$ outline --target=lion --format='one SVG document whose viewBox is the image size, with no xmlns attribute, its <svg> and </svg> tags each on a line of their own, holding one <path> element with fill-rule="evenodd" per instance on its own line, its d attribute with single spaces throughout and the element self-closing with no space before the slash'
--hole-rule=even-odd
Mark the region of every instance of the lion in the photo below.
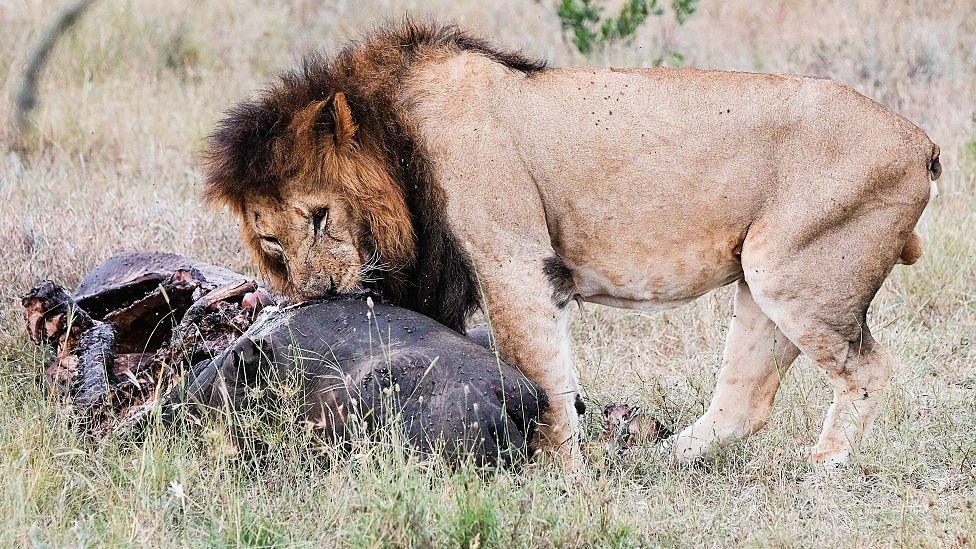
<svg viewBox="0 0 976 549">
<path fill-rule="evenodd" d="M 228 206 L 239 218 L 244 243 L 270 285 L 298 300 L 369 287 L 460 332 L 479 307 L 489 319 L 497 352 L 548 392 L 550 403 L 541 440 L 569 468 L 581 467 L 578 414 L 583 413 L 568 331 L 571 302 L 582 301 L 637 310 L 655 310 L 682 305 L 720 286 L 735 284 L 734 311 L 714 394 L 705 413 L 672 440 L 673 457 L 690 462 L 714 445 L 751 435 L 767 423 L 782 377 L 801 351 L 827 373 L 834 397 L 810 458 L 821 464 L 843 464 L 871 426 L 896 361 L 872 335 L 865 313 L 895 263 L 912 264 L 922 253 L 915 227 L 940 175 L 939 149 L 917 126 L 840 82 L 803 76 L 662 68 L 551 68 L 518 52 L 505 51 L 453 25 L 407 21 L 372 31 L 331 58 L 313 54 L 253 99 L 242 101 L 228 111 L 208 140 L 204 163 L 205 199 Z"/>
</svg>

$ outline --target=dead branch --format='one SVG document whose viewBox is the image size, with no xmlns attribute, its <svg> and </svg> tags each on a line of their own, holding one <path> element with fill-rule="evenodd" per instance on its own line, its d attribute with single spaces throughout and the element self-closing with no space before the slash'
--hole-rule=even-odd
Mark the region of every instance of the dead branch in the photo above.
<svg viewBox="0 0 976 549">
<path fill-rule="evenodd" d="M 30 56 L 22 78 L 21 84 L 15 97 L 15 125 L 22 143 L 27 132 L 30 114 L 38 102 L 37 84 L 39 75 L 59 38 L 74 24 L 82 13 L 92 4 L 95 0 L 75 0 L 61 9 L 54 21 L 34 47 Z"/>
</svg>

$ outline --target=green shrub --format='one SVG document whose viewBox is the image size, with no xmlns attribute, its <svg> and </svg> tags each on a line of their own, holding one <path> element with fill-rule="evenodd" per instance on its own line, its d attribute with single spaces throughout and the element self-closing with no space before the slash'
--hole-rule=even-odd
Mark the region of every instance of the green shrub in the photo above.
<svg viewBox="0 0 976 549">
<path fill-rule="evenodd" d="M 972 166 L 976 167 L 976 139 L 968 141 L 965 145 L 965 158 Z"/>
<path fill-rule="evenodd" d="M 603 9 L 592 0 L 560 0 L 557 11 L 563 30 L 571 34 L 571 41 L 580 53 L 587 55 L 612 43 L 632 41 L 638 29 L 650 15 L 661 16 L 666 12 L 659 5 L 657 0 L 627 0 L 615 17 L 604 17 Z M 674 17 L 678 24 L 683 24 L 696 11 L 698 0 L 672 0 L 671 4 Z M 666 61 L 665 56 L 661 56 L 658 63 Z M 667 56 L 681 56 L 676 53 L 671 53 Z"/>
</svg>

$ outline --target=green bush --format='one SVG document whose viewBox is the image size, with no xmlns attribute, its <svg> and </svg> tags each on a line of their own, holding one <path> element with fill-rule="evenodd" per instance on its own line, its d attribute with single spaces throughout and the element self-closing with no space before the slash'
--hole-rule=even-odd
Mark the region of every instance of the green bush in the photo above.
<svg viewBox="0 0 976 549">
<path fill-rule="evenodd" d="M 976 139 L 968 141 L 965 145 L 965 158 L 972 166 L 976 167 Z"/>
<path fill-rule="evenodd" d="M 571 33 L 571 41 L 580 53 L 587 55 L 610 44 L 617 42 L 630 42 L 634 37 L 638 29 L 650 15 L 661 16 L 666 12 L 659 5 L 657 0 L 628 0 L 617 15 L 612 17 L 605 16 L 601 7 L 597 5 L 594 0 L 560 0 L 557 9 L 557 13 L 564 31 Z M 683 24 L 696 11 L 698 0 L 672 0 L 671 5 L 673 14 L 678 24 Z M 680 54 L 672 53 L 668 55 L 680 58 Z M 663 55 L 659 62 L 666 61 Z"/>
</svg>

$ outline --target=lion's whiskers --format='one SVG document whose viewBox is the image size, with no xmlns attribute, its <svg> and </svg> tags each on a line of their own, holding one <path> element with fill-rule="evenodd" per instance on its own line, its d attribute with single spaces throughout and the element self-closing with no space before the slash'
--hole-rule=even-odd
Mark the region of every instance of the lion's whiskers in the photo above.
<svg viewBox="0 0 976 549">
<path fill-rule="evenodd" d="M 379 253 L 374 250 L 369 257 L 360 267 L 360 280 L 364 283 L 378 282 L 381 278 L 380 273 L 395 273 L 400 271 L 400 268 L 395 268 L 386 263 L 381 261 Z"/>
</svg>

